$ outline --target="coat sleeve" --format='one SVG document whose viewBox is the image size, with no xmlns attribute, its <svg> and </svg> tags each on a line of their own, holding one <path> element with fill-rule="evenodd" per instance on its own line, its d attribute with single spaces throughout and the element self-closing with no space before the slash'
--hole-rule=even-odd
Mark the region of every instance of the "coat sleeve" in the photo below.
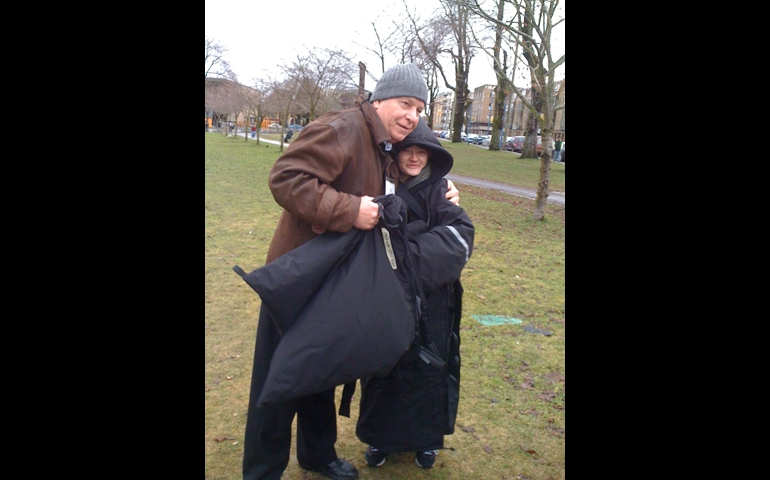
<svg viewBox="0 0 770 480">
<path fill-rule="evenodd" d="M 269 186 L 275 200 L 279 205 L 296 217 L 312 225 L 316 235 L 329 230 L 345 233 L 350 230 L 357 215 L 360 204 L 360 197 L 338 191 L 331 186 L 340 175 L 349 159 L 339 142 L 336 131 L 328 125 L 318 125 L 311 123 L 303 130 L 303 134 L 299 136 L 274 164 L 269 175 Z"/>
<path fill-rule="evenodd" d="M 433 188 L 429 200 L 429 206 L 431 218 L 427 231 L 410 239 L 410 247 L 412 251 L 423 289 L 427 291 L 433 290 L 459 279 L 462 270 L 471 256 L 475 231 L 472 222 L 463 208 L 456 205 L 445 199 L 446 188 Z"/>
</svg>

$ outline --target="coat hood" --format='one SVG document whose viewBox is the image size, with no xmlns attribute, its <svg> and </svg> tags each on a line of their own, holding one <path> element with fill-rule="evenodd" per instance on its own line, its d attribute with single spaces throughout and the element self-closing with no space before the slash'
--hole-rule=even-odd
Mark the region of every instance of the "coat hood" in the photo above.
<svg viewBox="0 0 770 480">
<path fill-rule="evenodd" d="M 397 158 L 398 151 L 413 145 L 417 145 L 431 152 L 429 162 L 431 173 L 428 183 L 432 183 L 436 179 L 444 177 L 451 169 L 453 165 L 453 157 L 441 144 L 422 116 L 416 128 L 400 142 L 393 145 L 392 153 L 393 159 Z"/>
</svg>

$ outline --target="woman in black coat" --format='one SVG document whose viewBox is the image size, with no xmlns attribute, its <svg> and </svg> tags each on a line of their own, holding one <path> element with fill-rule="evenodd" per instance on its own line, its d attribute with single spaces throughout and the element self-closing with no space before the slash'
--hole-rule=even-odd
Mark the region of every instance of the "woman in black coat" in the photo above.
<svg viewBox="0 0 770 480">
<path fill-rule="evenodd" d="M 362 393 L 356 431 L 358 438 L 369 445 L 365 454 L 368 466 L 382 466 L 388 454 L 400 452 L 416 452 L 415 461 L 422 468 L 432 468 L 438 449 L 443 448 L 443 435 L 453 434 L 459 399 L 460 361 L 459 353 L 462 289 L 460 275 L 472 252 L 474 233 L 473 225 L 465 210 L 445 199 L 448 183 L 444 176 L 452 169 L 453 157 L 441 145 L 423 119 L 411 134 L 393 146 L 392 154 L 397 160 L 400 174 L 396 193 L 408 206 L 407 218 L 411 249 L 420 279 L 423 300 L 427 303 L 427 318 L 423 318 L 414 345 L 387 376 L 361 379 Z"/>
</svg>

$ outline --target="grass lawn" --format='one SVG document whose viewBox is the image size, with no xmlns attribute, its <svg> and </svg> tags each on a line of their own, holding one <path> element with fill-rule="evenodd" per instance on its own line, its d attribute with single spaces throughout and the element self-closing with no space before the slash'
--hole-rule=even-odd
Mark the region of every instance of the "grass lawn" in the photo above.
<svg viewBox="0 0 770 480">
<path fill-rule="evenodd" d="M 357 466 L 360 479 L 504 479 L 553 480 L 565 477 L 565 207 L 548 203 L 544 221 L 532 220 L 533 200 L 467 185 L 460 185 L 460 201 L 476 227 L 474 251 L 461 276 L 465 292 L 461 330 L 462 377 L 459 409 L 455 433 L 445 437 L 445 449 L 440 452 L 433 469 L 423 470 L 414 465 L 413 454 L 390 455 L 384 467 L 370 468 L 364 462 L 365 445 L 354 436 L 360 390 L 356 392 L 351 408 L 351 418 L 338 417 L 337 453 Z M 243 440 L 260 297 L 231 269 L 236 263 L 248 272 L 262 265 L 281 210 L 267 187 L 267 176 L 279 153 L 279 146 L 212 133 L 205 135 L 205 480 L 241 480 Z M 536 188 L 539 160 L 522 160 L 510 152 L 493 152 L 472 145 L 443 143 L 456 159 L 452 173 Z M 298 467 L 293 444 L 291 460 L 282 480 L 325 479 Z M 552 163 L 550 190 L 564 192 L 564 165 Z"/>
</svg>

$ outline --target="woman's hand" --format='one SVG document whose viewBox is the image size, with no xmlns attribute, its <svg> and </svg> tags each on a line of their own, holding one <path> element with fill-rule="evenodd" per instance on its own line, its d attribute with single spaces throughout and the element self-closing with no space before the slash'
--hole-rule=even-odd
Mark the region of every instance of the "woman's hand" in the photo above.
<svg viewBox="0 0 770 480">
<path fill-rule="evenodd" d="M 446 194 L 446 197 L 448 200 L 456 205 L 459 205 L 459 190 L 455 186 L 451 180 L 447 179 L 448 185 L 448 190 Z"/>
</svg>

